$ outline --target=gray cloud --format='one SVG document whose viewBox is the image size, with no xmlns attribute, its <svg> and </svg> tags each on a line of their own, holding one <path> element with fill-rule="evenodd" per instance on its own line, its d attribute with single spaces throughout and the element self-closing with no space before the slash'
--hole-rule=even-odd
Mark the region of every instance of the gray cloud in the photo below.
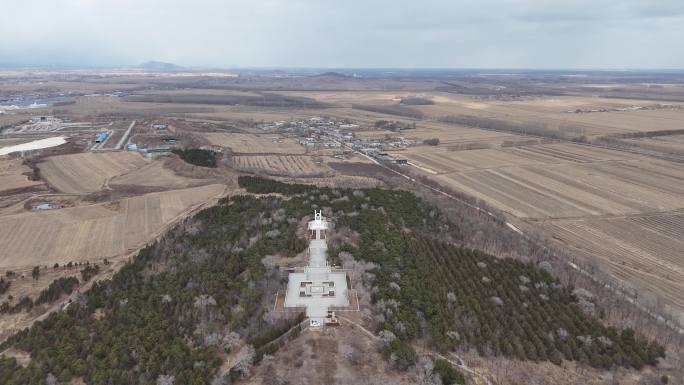
<svg viewBox="0 0 684 385">
<path fill-rule="evenodd" d="M 680 0 L 579 0 L 571 1 L 541 0 L 374 0 L 266 0 L 260 1 L 238 0 L 4 0 L 0 6 L 0 63 L 55 65 L 128 65 L 150 60 L 162 60 L 190 66 L 351 67 L 428 67 L 625 68 L 684 68 L 684 50 L 680 41 L 684 34 L 684 3 Z"/>
</svg>

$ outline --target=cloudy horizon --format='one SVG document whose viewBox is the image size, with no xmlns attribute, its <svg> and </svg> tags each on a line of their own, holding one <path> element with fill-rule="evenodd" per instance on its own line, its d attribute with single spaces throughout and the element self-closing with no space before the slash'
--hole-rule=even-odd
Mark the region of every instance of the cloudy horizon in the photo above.
<svg viewBox="0 0 684 385">
<path fill-rule="evenodd" d="M 191 67 L 238 68 L 449 68 L 684 69 L 684 50 L 680 41 L 684 34 L 684 2 L 665 0 L 647 2 L 634 0 L 581 0 L 566 2 L 533 0 L 371 1 L 295 0 L 283 1 L 267 0 L 256 3 L 243 0 L 224 1 L 214 0 L 179 1 L 175 0 L 6 0 L 0 9 L 0 65 L 61 66 L 130 66 L 153 60 Z"/>
</svg>

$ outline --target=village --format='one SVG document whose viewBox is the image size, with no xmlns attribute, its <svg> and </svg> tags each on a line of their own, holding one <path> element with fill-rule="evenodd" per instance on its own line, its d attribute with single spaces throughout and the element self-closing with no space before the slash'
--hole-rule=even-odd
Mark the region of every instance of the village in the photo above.
<svg viewBox="0 0 684 385">
<path fill-rule="evenodd" d="M 358 151 L 379 161 L 397 164 L 408 164 L 408 160 L 386 152 L 386 150 L 401 150 L 417 145 L 419 141 L 401 136 L 386 136 L 382 138 L 370 137 L 365 137 L 361 134 L 370 130 L 376 130 L 385 123 L 397 123 L 395 122 L 379 121 L 373 129 L 352 122 L 347 119 L 341 120 L 333 118 L 316 116 L 308 119 L 284 121 L 279 121 L 258 125 L 261 130 L 278 133 L 285 137 L 295 138 L 299 144 L 303 146 L 310 152 L 327 149 L 338 150 L 334 152 L 334 158 L 344 159 L 353 151 Z"/>
</svg>

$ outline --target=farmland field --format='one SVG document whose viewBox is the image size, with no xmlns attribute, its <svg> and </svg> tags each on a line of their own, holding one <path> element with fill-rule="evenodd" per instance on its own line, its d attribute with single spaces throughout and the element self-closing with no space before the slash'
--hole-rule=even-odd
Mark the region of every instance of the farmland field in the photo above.
<svg viewBox="0 0 684 385">
<path fill-rule="evenodd" d="M 82 194 L 101 190 L 110 178 L 121 175 L 144 166 L 148 163 L 140 154 L 129 152 L 111 152 L 107 153 L 85 153 L 55 156 L 49 158 L 39 165 L 41 176 L 52 186 L 63 193 Z"/>
<path fill-rule="evenodd" d="M 94 260 L 120 255 L 138 247 L 152 238 L 168 224 L 192 207 L 203 203 L 222 194 L 226 190 L 224 185 L 208 185 L 206 186 L 144 195 L 110 203 L 82 206 L 42 212 L 32 212 L 0 217 L 0 233 L 4 234 L 0 239 L 0 266 L 4 267 L 60 264 L 72 261 Z"/>
<path fill-rule="evenodd" d="M 634 139 L 626 139 L 623 141 L 638 147 L 657 150 L 667 153 L 684 154 L 684 135 L 668 135 L 668 136 Z"/>
<path fill-rule="evenodd" d="M 651 107 L 658 104 L 654 101 L 642 100 L 629 100 L 605 98 L 598 99 L 580 96 L 562 96 L 511 101 L 491 100 L 474 101 L 470 98 L 448 94 L 438 94 L 433 99 L 437 102 L 433 105 L 419 106 L 414 107 L 424 112 L 427 116 L 436 117 L 450 115 L 469 115 L 500 119 L 520 123 L 539 122 L 554 130 L 561 130 L 569 128 L 577 129 L 578 134 L 590 136 L 641 131 L 651 131 L 678 128 L 684 124 L 684 110 L 665 110 L 661 109 L 651 110 L 617 111 L 611 109 L 627 108 L 632 106 Z M 593 110 L 604 108 L 605 112 L 581 113 L 572 112 L 578 110 Z"/>
<path fill-rule="evenodd" d="M 293 139 L 281 138 L 277 135 L 265 135 L 234 133 L 208 133 L 204 135 L 208 141 L 213 145 L 229 148 L 236 153 L 265 153 L 302 154 L 305 152 L 305 148 L 294 141 Z"/>
<path fill-rule="evenodd" d="M 544 229 L 555 239 L 584 256 L 598 261 L 600 266 L 605 268 L 647 298 L 653 304 L 658 303 L 667 307 L 670 313 L 679 314 L 679 321 L 684 323 L 684 315 L 681 311 L 684 307 L 684 254 L 684 212 L 679 211 L 669 213 L 633 216 L 616 218 L 591 218 L 571 220 L 544 221 Z"/>
<path fill-rule="evenodd" d="M 155 160 L 145 165 L 126 174 L 114 177 L 109 181 L 109 185 L 113 187 L 120 185 L 153 187 L 168 188 L 185 188 L 209 183 L 209 181 L 204 179 L 194 179 L 178 175 L 171 170 L 165 167 L 163 160 Z"/>
<path fill-rule="evenodd" d="M 552 144 L 532 146 L 464 151 L 426 151 L 414 150 L 401 153 L 413 162 L 436 173 L 433 177 L 445 185 L 483 199 L 493 206 L 522 218 L 551 218 L 580 217 L 590 215 L 622 215 L 666 211 L 684 208 L 684 170 L 671 163 L 613 151 L 570 144 Z"/>
<path fill-rule="evenodd" d="M 305 156 L 279 155 L 257 155 L 255 156 L 233 156 L 233 165 L 237 170 L 264 172 L 268 175 L 301 177 L 308 176 L 322 176 L 333 171 L 320 161 L 316 163 L 311 157 Z"/>
<path fill-rule="evenodd" d="M 522 124 L 534 122 L 543 124 L 552 130 L 562 131 L 571 128 L 579 135 L 590 136 L 632 132 L 664 130 L 682 127 L 684 123 L 684 109 L 650 109 L 626 111 L 616 110 L 622 108 L 636 107 L 657 108 L 658 102 L 652 100 L 615 98 L 607 97 L 600 98 L 570 95 L 530 98 L 519 100 L 490 100 L 454 93 L 430 91 L 421 91 L 418 96 L 431 100 L 434 104 L 409 106 L 412 110 L 416 110 L 428 118 L 437 118 L 452 115 L 463 115 L 499 119 Z M 317 92 L 290 92 L 286 94 L 314 98 L 344 109 L 332 113 L 346 115 L 353 103 L 383 106 L 397 106 L 402 98 L 413 96 L 417 94 L 404 91 L 389 92 L 385 91 L 339 92 L 315 91 Z M 360 111 L 352 111 L 357 115 L 376 115 L 379 119 L 383 114 Z M 606 110 L 601 112 L 587 113 L 574 113 L 578 110 Z"/>
</svg>

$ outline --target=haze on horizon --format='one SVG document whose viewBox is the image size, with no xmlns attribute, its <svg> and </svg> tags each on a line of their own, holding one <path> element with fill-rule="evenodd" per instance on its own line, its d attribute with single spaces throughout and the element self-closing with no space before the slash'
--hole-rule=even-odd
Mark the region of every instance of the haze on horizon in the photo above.
<svg viewBox="0 0 684 385">
<path fill-rule="evenodd" d="M 171 62 L 183 66 L 233 68 L 237 67 L 432 68 L 506 68 L 627 69 L 631 68 L 684 69 L 684 50 L 680 39 L 684 36 L 684 2 L 680 0 L 580 0 L 569 2 L 534 0 L 380 0 L 372 1 L 350 0 L 266 0 L 257 2 L 245 0 L 59 0 L 5 0 L 0 8 L 0 65 L 65 66 L 126 66 L 153 60 Z"/>
</svg>

